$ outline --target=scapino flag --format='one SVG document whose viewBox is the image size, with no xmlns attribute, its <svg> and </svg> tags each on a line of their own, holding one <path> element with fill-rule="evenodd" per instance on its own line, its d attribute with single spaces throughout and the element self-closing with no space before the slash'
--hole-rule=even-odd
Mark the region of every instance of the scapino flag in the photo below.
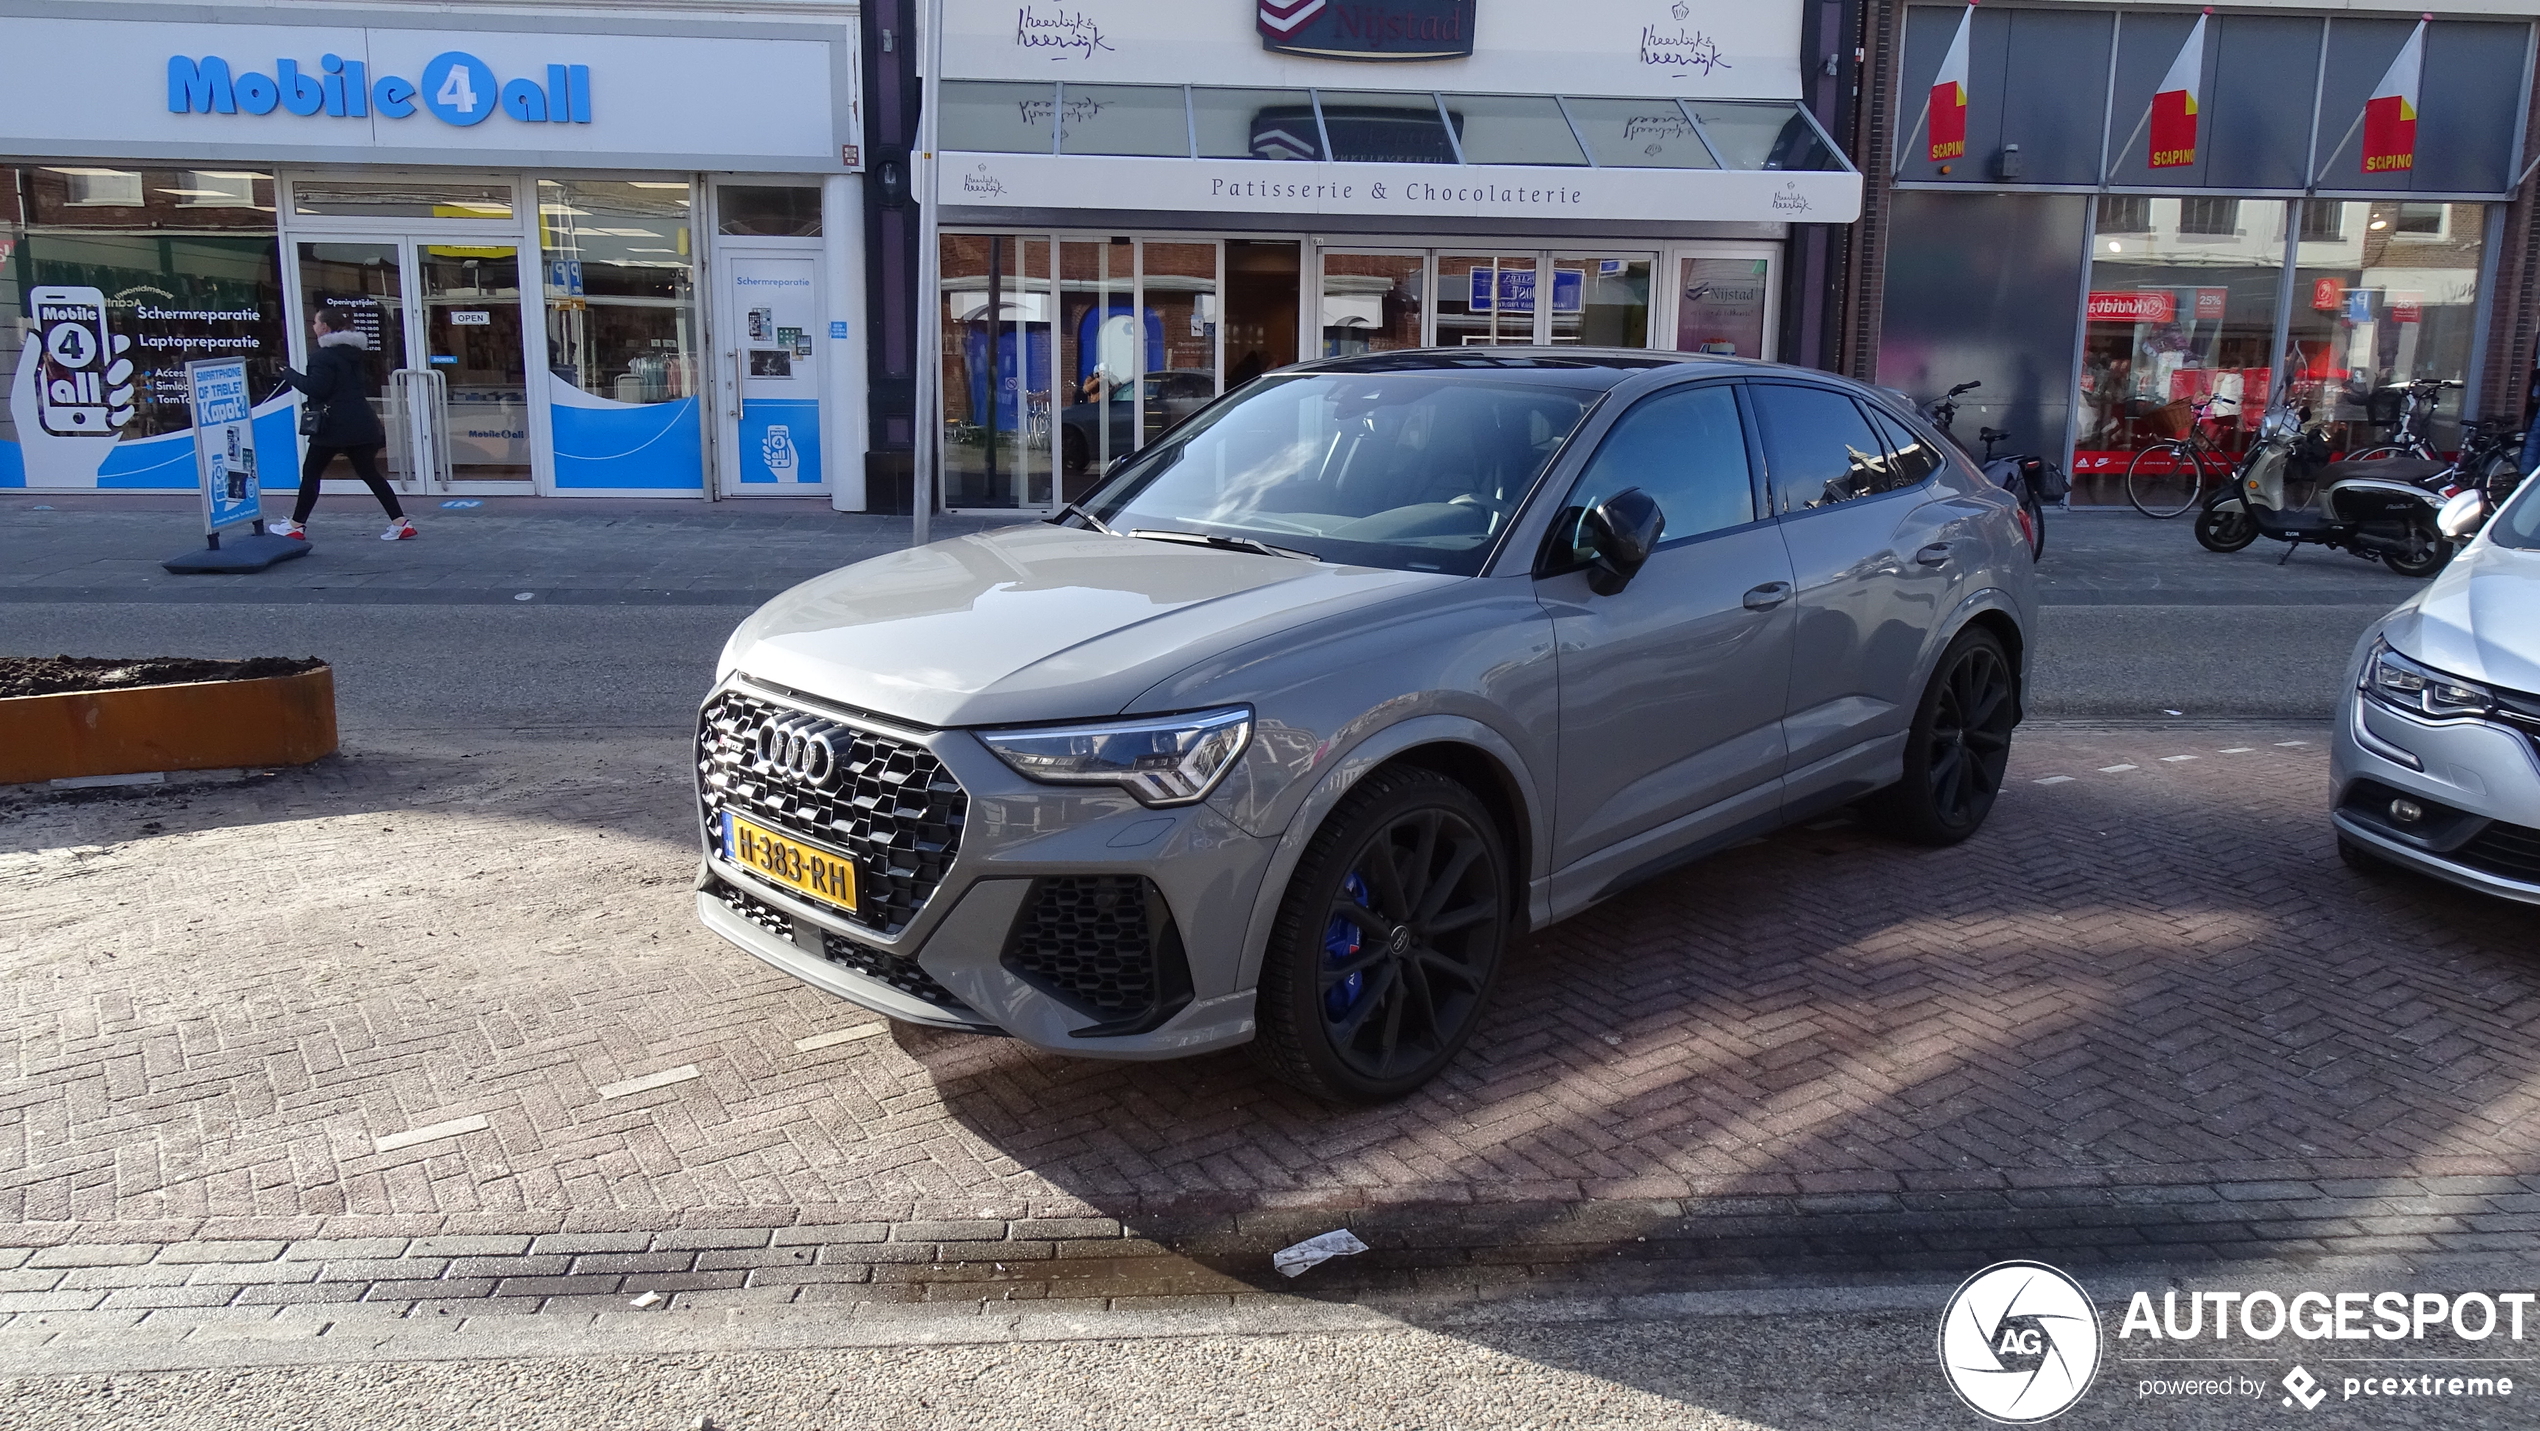
<svg viewBox="0 0 2540 1431">
<path fill-rule="evenodd" d="M 1928 155 L 1933 162 L 1964 158 L 1966 149 L 1970 29 L 1974 6 L 1967 7 L 1931 88 L 1928 109 L 1929 136 Z"/>
<path fill-rule="evenodd" d="M 2426 21 L 2421 20 L 2366 103 L 2362 125 L 2361 162 L 2366 174 L 2410 170 L 2413 166 Z"/>
<path fill-rule="evenodd" d="M 2150 137 L 2149 168 L 2192 166 L 2196 162 L 2201 72 L 2206 40 L 2206 17 L 2199 16 L 2169 71 L 2153 97 L 2149 125 Z"/>
</svg>

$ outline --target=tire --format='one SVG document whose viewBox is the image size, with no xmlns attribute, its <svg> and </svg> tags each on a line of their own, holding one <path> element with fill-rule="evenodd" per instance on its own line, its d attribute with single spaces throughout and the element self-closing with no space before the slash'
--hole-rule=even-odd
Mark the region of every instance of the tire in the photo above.
<svg viewBox="0 0 2540 1431">
<path fill-rule="evenodd" d="M 2044 506 L 2034 492 L 2024 492 L 2020 501 L 2030 521 L 2032 558 L 2033 563 L 2042 559 L 2046 544 L 2046 528 Z"/>
<path fill-rule="evenodd" d="M 2129 464 L 2125 484 L 2128 501 L 2148 518 L 2164 519 L 2178 516 L 2196 505 L 2202 493 L 2206 475 L 2202 456 L 2182 444 L 2168 443 L 2138 452 Z M 2183 463 L 2188 471 L 2183 475 L 2177 469 Z M 2165 459 L 2165 464 L 2152 463 L 2155 457 Z M 2164 464 L 2170 471 L 2155 470 Z"/>
<path fill-rule="evenodd" d="M 2415 534 L 2419 539 L 2415 553 L 2408 555 L 2392 552 L 2382 554 L 2383 561 L 2391 571 L 2404 577 L 2427 578 L 2439 573 L 2450 561 L 2454 551 L 2450 541 L 2428 527 L 2420 526 Z"/>
<path fill-rule="evenodd" d="M 1987 631 L 1970 627 L 1947 647 L 1916 709 L 1905 752 L 1903 779 L 1864 802 L 1864 812 L 1886 832 L 1915 843 L 1944 847 L 1964 840 L 1980 829 L 2000 791 L 2017 714 L 2017 696 L 2011 665 L 1999 641 Z"/>
<path fill-rule="evenodd" d="M 2195 520 L 2194 533 L 2199 544 L 2209 551 L 2224 554 L 2237 552 L 2249 546 L 2258 535 L 2257 526 L 2241 505 L 2217 503 L 2204 509 Z"/>
<path fill-rule="evenodd" d="M 1414 767 L 1392 767 L 1368 777 L 1325 819 L 1292 875 L 1271 936 L 1258 988 L 1256 1055 L 1271 1073 L 1308 1094 L 1334 1102 L 1373 1103 L 1399 1098 L 1426 1083 L 1452 1060 L 1476 1027 L 1499 973 L 1512 930 L 1512 870 L 1497 824 L 1473 792 L 1443 775 Z"/>
</svg>

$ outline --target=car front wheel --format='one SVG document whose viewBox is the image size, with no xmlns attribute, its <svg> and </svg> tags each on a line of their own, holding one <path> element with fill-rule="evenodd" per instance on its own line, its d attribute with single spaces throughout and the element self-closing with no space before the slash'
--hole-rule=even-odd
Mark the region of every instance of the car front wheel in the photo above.
<svg viewBox="0 0 2540 1431">
<path fill-rule="evenodd" d="M 2012 667 L 1997 637 L 1977 627 L 1961 632 L 1944 653 L 1916 711 L 1904 757 L 1903 779 L 1866 802 L 1865 809 L 1877 823 L 1902 838 L 1929 845 L 1952 845 L 1976 833 L 1989 813 L 2003 781 L 2018 710 Z"/>
<path fill-rule="evenodd" d="M 1257 1053 L 1272 1073 L 1309 1094 L 1336 1101 L 1377 1102 L 1405 1095 L 1435 1076 L 1470 1038 L 1496 979 L 1511 931 L 1509 860 L 1498 827 L 1473 792 L 1436 772 L 1401 766 L 1368 776 L 1326 819 L 1293 874 L 1270 942 L 1259 986 Z"/>
</svg>

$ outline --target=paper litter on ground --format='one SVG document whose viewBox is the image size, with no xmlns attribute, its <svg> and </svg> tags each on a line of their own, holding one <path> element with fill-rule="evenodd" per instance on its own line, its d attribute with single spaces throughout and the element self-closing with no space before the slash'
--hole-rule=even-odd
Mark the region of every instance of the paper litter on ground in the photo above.
<svg viewBox="0 0 2540 1431">
<path fill-rule="evenodd" d="M 1279 1272 L 1292 1278 L 1331 1258 L 1362 1253 L 1370 1249 L 1345 1227 L 1310 1238 L 1273 1253 L 1273 1264 Z"/>
</svg>

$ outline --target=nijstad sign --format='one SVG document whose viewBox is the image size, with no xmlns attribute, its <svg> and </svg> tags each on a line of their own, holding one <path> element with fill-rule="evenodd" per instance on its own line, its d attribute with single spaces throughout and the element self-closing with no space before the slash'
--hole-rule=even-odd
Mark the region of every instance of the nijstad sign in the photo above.
<svg viewBox="0 0 2540 1431">
<path fill-rule="evenodd" d="M 452 50 L 433 56 L 414 81 L 397 75 L 369 76 L 367 63 L 325 53 L 312 73 L 291 58 L 276 59 L 272 73 L 235 69 L 224 57 L 176 55 L 167 60 L 167 109 L 172 113 L 269 115 L 278 108 L 298 116 L 406 118 L 416 113 L 419 106 L 447 124 L 463 127 L 479 124 L 498 110 L 523 123 L 592 123 L 591 69 L 583 65 L 546 65 L 543 80 L 523 76 L 499 82 L 492 68 L 473 54 Z"/>
</svg>

